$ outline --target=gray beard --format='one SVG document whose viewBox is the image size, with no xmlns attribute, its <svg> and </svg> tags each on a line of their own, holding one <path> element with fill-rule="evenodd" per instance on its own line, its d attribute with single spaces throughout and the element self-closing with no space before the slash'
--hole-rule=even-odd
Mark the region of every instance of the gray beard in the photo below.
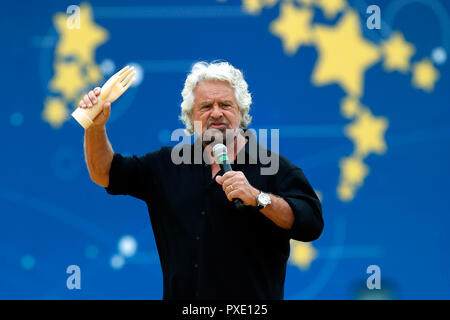
<svg viewBox="0 0 450 320">
<path fill-rule="evenodd" d="M 203 133 L 202 138 L 202 143 L 205 147 L 212 144 L 213 145 L 220 143 L 227 145 L 228 143 L 232 143 L 234 141 L 236 144 L 236 139 L 239 134 L 243 132 L 244 131 L 240 128 L 236 129 L 227 129 L 224 131 L 217 129 L 208 129 Z"/>
</svg>

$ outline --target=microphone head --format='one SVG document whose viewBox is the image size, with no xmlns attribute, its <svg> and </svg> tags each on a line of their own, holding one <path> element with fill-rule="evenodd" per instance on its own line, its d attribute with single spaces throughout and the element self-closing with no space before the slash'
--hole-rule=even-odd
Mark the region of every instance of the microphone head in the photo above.
<svg viewBox="0 0 450 320">
<path fill-rule="evenodd" d="M 213 148 L 213 150 L 212 151 L 214 156 L 217 160 L 219 164 L 221 164 L 227 162 L 228 162 L 227 151 L 227 147 L 223 144 L 216 144 Z"/>
</svg>

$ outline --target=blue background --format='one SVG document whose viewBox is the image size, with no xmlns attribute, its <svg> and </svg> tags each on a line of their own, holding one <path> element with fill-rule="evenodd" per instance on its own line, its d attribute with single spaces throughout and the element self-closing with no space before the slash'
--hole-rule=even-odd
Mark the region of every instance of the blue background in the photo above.
<svg viewBox="0 0 450 320">
<path fill-rule="evenodd" d="M 285 289 L 285 299 L 358 299 L 375 294 L 366 290 L 367 266 L 375 264 L 381 268 L 381 297 L 396 299 L 450 299 L 449 204 L 450 176 L 449 63 L 439 66 L 440 77 L 433 92 L 427 93 L 411 86 L 411 76 L 385 72 L 380 61 L 366 72 L 363 102 L 374 114 L 386 117 L 390 122 L 385 137 L 388 150 L 383 156 L 371 155 L 365 160 L 371 171 L 352 202 L 341 202 L 335 193 L 339 177 L 339 160 L 352 152 L 354 144 L 343 135 L 343 127 L 350 122 L 339 114 L 339 101 L 346 95 L 338 85 L 314 87 L 309 80 L 318 54 L 314 47 L 306 47 L 292 57 L 284 54 L 280 40 L 268 31 L 269 24 L 277 17 L 278 9 L 266 10 L 256 17 L 235 10 L 233 15 L 197 18 L 118 18 L 101 16 L 102 8 L 115 5 L 240 7 L 240 1 L 159 1 L 92 1 L 95 22 L 109 31 L 110 39 L 96 50 L 96 63 L 110 58 L 118 68 L 133 61 L 145 67 L 142 84 L 131 89 L 113 105 L 112 116 L 107 128 L 115 152 L 141 155 L 170 143 L 168 138 L 171 131 L 183 126 L 178 119 L 183 83 L 192 63 L 199 60 L 224 59 L 243 71 L 253 97 L 251 128 L 280 128 L 280 153 L 302 168 L 311 183 L 323 195 L 324 233 L 313 245 L 320 254 L 307 271 L 292 264 L 288 265 Z M 145 203 L 129 197 L 111 196 L 90 180 L 83 156 L 83 129 L 71 118 L 57 130 L 42 119 L 43 104 L 50 91 L 48 84 L 54 72 L 52 66 L 57 35 L 51 18 L 74 3 L 66 1 L 26 2 L 13 1 L 0 6 L 1 51 L 0 166 L 0 299 L 162 299 L 162 275 L 151 227 Z M 432 49 L 441 46 L 449 53 L 449 40 L 444 29 L 449 22 L 450 4 L 446 1 L 439 2 L 447 9 L 438 13 L 430 6 L 407 0 L 405 6 L 391 23 L 391 27 L 400 30 L 417 49 L 414 59 L 430 56 Z M 118 243 L 123 235 L 132 235 L 138 244 L 137 252 L 119 270 L 111 267 L 111 257 L 118 253 Z M 81 267 L 81 290 L 68 290 L 66 268 L 74 264 Z M 382 32 L 364 29 L 367 39 L 377 44 L 384 38 Z M 350 1 L 365 21 L 367 4 L 362 1 Z M 383 17 L 388 16 L 388 1 L 372 1 L 380 6 Z M 42 44 L 44 37 L 55 40 L 46 46 Z"/>
</svg>

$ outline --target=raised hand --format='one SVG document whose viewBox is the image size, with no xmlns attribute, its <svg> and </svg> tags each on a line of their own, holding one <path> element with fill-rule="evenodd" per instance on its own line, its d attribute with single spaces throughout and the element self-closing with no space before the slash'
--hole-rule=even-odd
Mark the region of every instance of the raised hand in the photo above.
<svg viewBox="0 0 450 320">
<path fill-rule="evenodd" d="M 79 104 L 79 108 L 72 113 L 72 116 L 86 129 L 93 125 L 95 126 L 100 125 L 104 125 L 109 118 L 111 103 L 118 99 L 131 85 L 135 80 L 134 76 L 136 72 L 133 67 L 127 66 L 115 74 L 104 84 L 102 88 L 96 88 L 88 92 L 80 102 Z"/>
</svg>

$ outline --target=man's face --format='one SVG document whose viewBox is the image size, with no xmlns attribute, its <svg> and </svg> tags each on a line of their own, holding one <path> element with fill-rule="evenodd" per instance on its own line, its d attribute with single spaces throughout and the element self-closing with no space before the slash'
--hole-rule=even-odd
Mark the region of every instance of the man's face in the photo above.
<svg viewBox="0 0 450 320">
<path fill-rule="evenodd" d="M 191 119 L 192 123 L 201 122 L 201 133 L 199 128 L 195 128 L 195 133 L 203 138 L 205 144 L 211 141 L 210 136 L 220 137 L 225 144 L 226 142 L 226 130 L 237 129 L 241 121 L 241 114 L 234 94 L 234 90 L 228 82 L 216 80 L 205 80 L 199 82 L 194 90 L 194 105 L 191 114 Z"/>
</svg>

